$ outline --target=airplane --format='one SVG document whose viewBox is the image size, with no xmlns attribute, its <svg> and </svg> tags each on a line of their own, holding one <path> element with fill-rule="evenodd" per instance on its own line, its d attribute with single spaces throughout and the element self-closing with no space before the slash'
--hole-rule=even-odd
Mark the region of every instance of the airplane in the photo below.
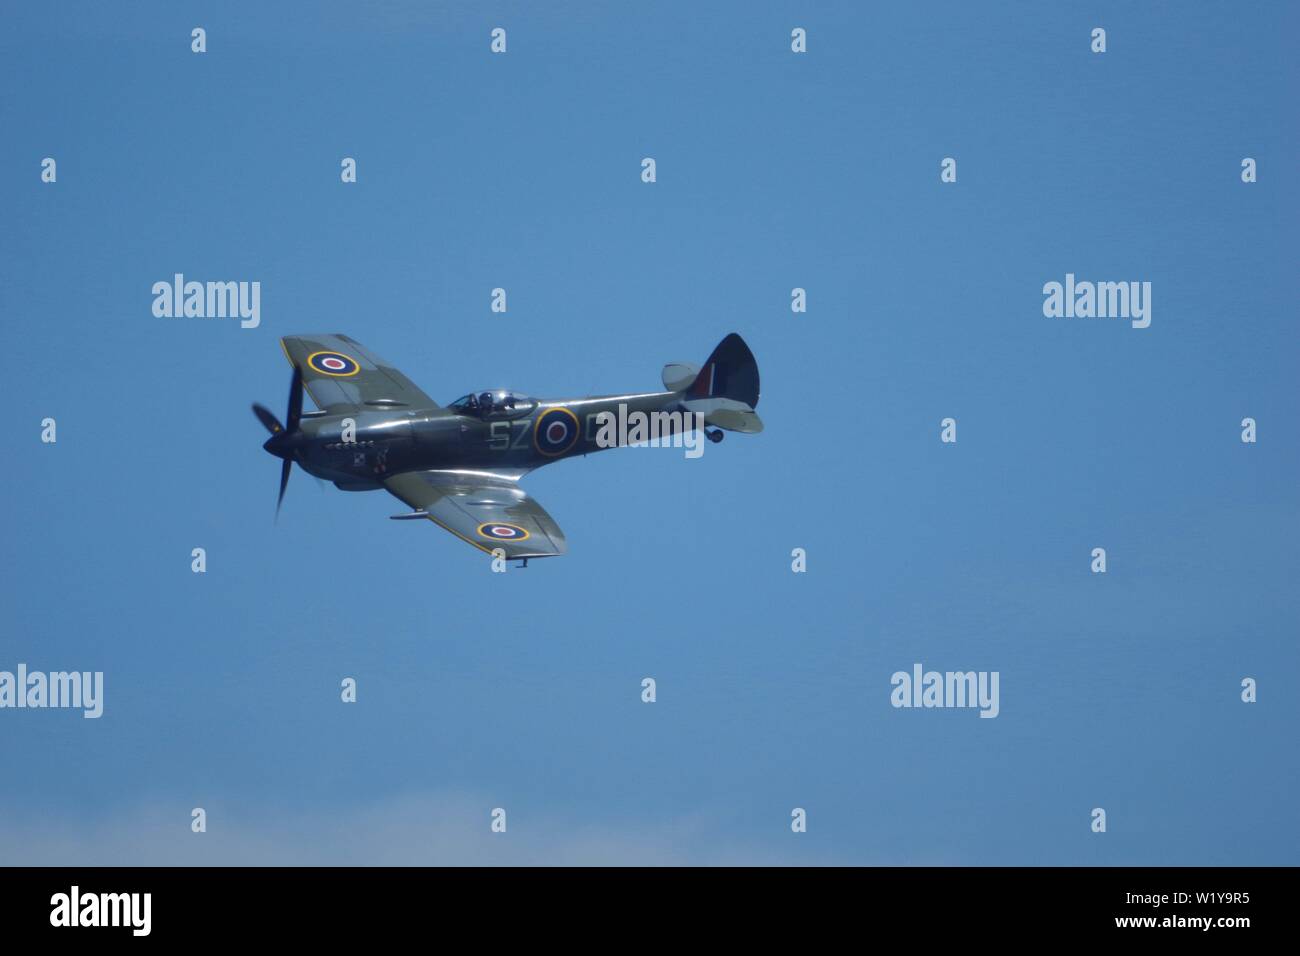
<svg viewBox="0 0 1300 956">
<path fill-rule="evenodd" d="M 764 428 L 755 410 L 759 397 L 759 373 L 753 354 L 738 333 L 725 336 L 702 366 L 670 362 L 662 371 L 663 391 L 569 399 L 537 399 L 511 390 L 493 389 L 468 394 L 443 407 L 436 403 L 401 372 L 344 333 L 286 336 L 279 341 L 293 370 L 285 424 L 259 403 L 252 411 L 270 434 L 262 448 L 282 461 L 277 517 L 293 464 L 345 491 L 386 490 L 413 510 L 393 519 L 428 519 L 481 551 L 511 560 L 557 556 L 567 552 L 566 537 L 548 513 L 518 485 L 529 471 L 557 461 L 614 447 L 600 429 L 609 418 L 636 412 L 655 415 L 675 433 L 702 425 L 710 441 L 721 442 L 724 430 L 753 434 Z M 303 412 L 304 388 L 319 410 Z"/>
</svg>

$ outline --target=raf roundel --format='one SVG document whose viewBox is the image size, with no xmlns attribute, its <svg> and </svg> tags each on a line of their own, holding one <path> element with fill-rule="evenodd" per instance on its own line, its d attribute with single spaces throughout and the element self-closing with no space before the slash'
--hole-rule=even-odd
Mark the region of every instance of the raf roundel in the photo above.
<svg viewBox="0 0 1300 956">
<path fill-rule="evenodd" d="M 567 408 L 551 408 L 537 417 L 534 429 L 534 443 L 540 453 L 549 457 L 555 457 L 563 454 L 573 447 L 579 437 L 580 429 L 577 417 Z"/>
<path fill-rule="evenodd" d="M 355 375 L 359 372 L 360 367 L 356 360 L 344 353 L 332 351 L 318 351 L 310 355 L 307 359 L 307 365 L 316 372 L 335 377 L 347 377 Z"/>
<path fill-rule="evenodd" d="M 499 522 L 488 522 L 478 526 L 477 532 L 480 536 L 494 540 L 507 541 L 520 541 L 528 539 L 530 535 L 527 530 L 517 525 Z"/>
</svg>

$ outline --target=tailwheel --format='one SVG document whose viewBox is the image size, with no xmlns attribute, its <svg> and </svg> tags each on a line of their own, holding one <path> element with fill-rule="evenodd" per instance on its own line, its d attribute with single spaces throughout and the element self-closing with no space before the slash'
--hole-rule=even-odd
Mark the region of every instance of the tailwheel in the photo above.
<svg viewBox="0 0 1300 956">
<path fill-rule="evenodd" d="M 705 434 L 710 441 L 714 443 L 720 443 L 726 435 L 721 429 L 706 430 Z"/>
</svg>

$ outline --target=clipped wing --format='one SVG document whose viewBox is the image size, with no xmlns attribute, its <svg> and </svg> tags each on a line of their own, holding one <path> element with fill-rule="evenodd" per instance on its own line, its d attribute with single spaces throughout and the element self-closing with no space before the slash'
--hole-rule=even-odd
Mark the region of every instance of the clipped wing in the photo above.
<svg viewBox="0 0 1300 956">
<path fill-rule="evenodd" d="M 499 547 L 508 558 L 559 556 L 567 551 L 565 537 L 550 515 L 510 478 L 481 472 L 430 471 L 397 474 L 385 480 L 384 485 L 390 493 L 417 511 L 423 511 L 430 520 L 488 554 Z"/>
<path fill-rule="evenodd" d="M 317 407 L 335 415 L 365 407 L 384 408 L 389 407 L 434 408 L 439 407 L 409 379 L 394 367 L 346 335 L 334 333 L 283 337 L 280 342 L 290 363 L 302 369 L 304 386 Z"/>
</svg>

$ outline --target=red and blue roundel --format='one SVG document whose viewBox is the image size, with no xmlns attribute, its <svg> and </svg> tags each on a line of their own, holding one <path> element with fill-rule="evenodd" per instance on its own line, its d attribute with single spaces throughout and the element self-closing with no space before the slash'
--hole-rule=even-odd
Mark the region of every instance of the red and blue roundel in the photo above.
<svg viewBox="0 0 1300 956">
<path fill-rule="evenodd" d="M 546 410 L 536 418 L 534 429 L 534 444 L 538 451 L 545 456 L 554 457 L 564 454 L 575 445 L 580 434 L 580 427 L 578 419 L 575 414 L 566 408 L 557 407 Z"/>
<path fill-rule="evenodd" d="M 307 359 L 307 364 L 312 370 L 327 375 L 339 377 L 347 377 L 355 375 L 359 372 L 360 368 L 356 360 L 344 353 L 333 351 L 318 351 L 310 355 Z"/>
<path fill-rule="evenodd" d="M 517 525 L 501 522 L 488 522 L 478 526 L 477 532 L 481 537 L 502 541 L 522 541 L 527 539 L 531 536 L 527 530 Z"/>
</svg>

